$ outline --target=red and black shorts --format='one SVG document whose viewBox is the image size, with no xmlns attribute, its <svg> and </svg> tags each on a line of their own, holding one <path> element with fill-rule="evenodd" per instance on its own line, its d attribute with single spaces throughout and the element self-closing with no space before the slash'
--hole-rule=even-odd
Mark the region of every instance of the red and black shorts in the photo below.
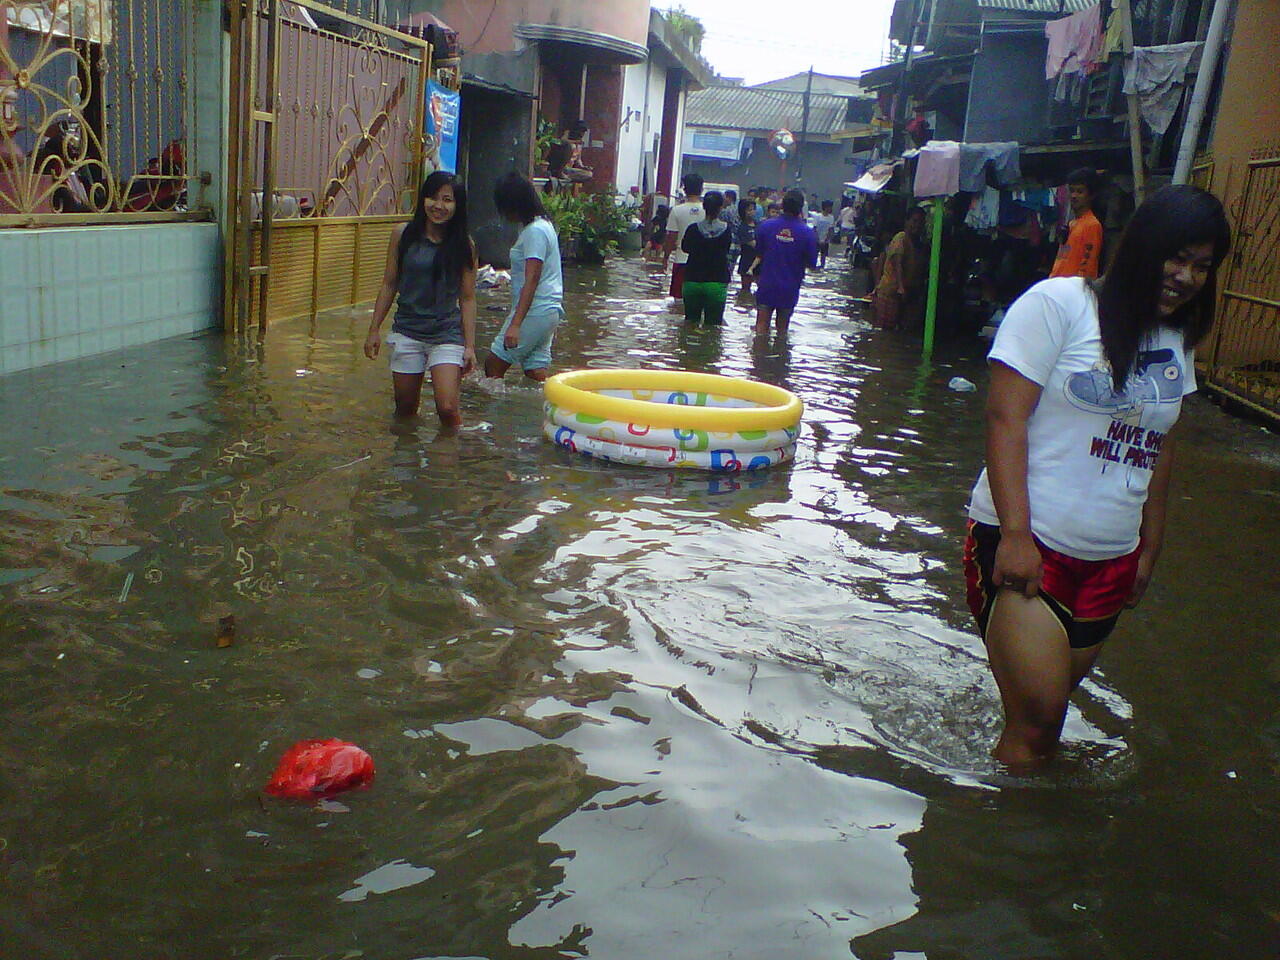
<svg viewBox="0 0 1280 960">
<path fill-rule="evenodd" d="M 1063 626 L 1072 648 L 1087 648 L 1102 642 L 1110 635 L 1131 594 L 1136 577 L 1139 549 L 1121 557 L 1097 561 L 1081 560 L 1055 551 L 1036 540 L 1043 562 L 1043 577 L 1038 594 Z M 1000 527 L 971 520 L 964 550 L 964 561 L 968 604 L 984 636 L 998 589 L 992 580 L 995 555 L 1000 539 Z"/>
</svg>

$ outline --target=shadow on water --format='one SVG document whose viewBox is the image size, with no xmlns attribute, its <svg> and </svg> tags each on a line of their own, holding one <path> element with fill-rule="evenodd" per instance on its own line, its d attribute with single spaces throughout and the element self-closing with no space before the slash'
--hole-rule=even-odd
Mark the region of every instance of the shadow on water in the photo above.
<svg viewBox="0 0 1280 960">
<path fill-rule="evenodd" d="M 430 420 L 392 424 L 386 370 L 359 353 L 366 310 L 279 325 L 264 345 L 178 340 L 0 379 L 0 676 L 7 735 L 0 743 L 0 955 L 25 956 L 508 958 L 631 957 L 1262 957 L 1275 941 L 1277 853 L 1258 841 L 1280 812 L 1274 533 L 1280 470 L 1273 439 L 1196 401 L 1174 497 L 1174 534 L 1147 603 L 1129 619 L 1069 715 L 1063 761 L 1036 780 L 1009 780 L 986 757 L 999 723 L 998 701 L 964 608 L 957 558 L 966 493 L 981 463 L 981 395 L 949 392 L 952 375 L 984 382 L 980 346 L 944 343 L 925 367 L 911 341 L 873 330 L 857 316 L 855 279 L 835 270 L 810 282 L 788 339 L 753 337 L 751 305 L 732 298 L 723 328 L 688 329 L 666 303 L 663 278 L 637 260 L 572 273 L 557 365 L 695 368 L 786 385 L 807 403 L 798 462 L 767 474 L 728 477 L 622 468 L 579 458 L 541 440 L 541 392 L 526 383 L 467 384 L 462 433 L 441 437 Z M 379 766 L 373 790 L 304 808 L 262 801 L 258 790 L 288 743 L 307 736 L 343 736 L 369 749 Z M 235 616 L 237 644 L 215 648 L 215 622 Z M 498 327 L 494 298 L 481 306 L 481 343 Z"/>
</svg>

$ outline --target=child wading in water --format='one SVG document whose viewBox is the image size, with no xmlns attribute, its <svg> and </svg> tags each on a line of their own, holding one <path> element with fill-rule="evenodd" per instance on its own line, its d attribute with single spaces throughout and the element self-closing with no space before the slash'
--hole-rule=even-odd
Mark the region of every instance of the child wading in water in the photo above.
<svg viewBox="0 0 1280 960">
<path fill-rule="evenodd" d="M 563 283 L 558 236 L 532 184 L 518 173 L 511 172 L 499 180 L 494 191 L 494 202 L 500 216 L 523 227 L 510 253 L 511 269 L 512 310 L 490 347 L 490 354 L 485 361 L 485 376 L 501 379 L 512 365 L 519 365 L 528 379 L 540 382 L 547 379 L 551 362 L 551 347 L 556 329 L 563 317 Z"/>
<path fill-rule="evenodd" d="M 417 413 L 424 376 L 429 369 L 436 411 L 442 425 L 449 429 L 460 426 L 459 398 L 461 378 L 475 365 L 476 263 L 474 247 L 467 231 L 466 190 L 453 174 L 435 171 L 423 182 L 412 220 L 392 230 L 384 273 L 364 347 L 366 357 L 377 358 L 381 345 L 379 331 L 394 298 L 399 298 L 391 333 L 386 336 L 392 374 L 396 416 L 409 417 Z"/>
</svg>

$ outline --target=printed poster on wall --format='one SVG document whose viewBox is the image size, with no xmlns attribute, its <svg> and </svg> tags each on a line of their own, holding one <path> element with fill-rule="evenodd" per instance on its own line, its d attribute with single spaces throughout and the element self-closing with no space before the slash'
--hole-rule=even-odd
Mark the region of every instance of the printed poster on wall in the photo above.
<svg viewBox="0 0 1280 960">
<path fill-rule="evenodd" d="M 433 80 L 428 80 L 427 92 L 426 127 L 430 138 L 428 154 L 437 169 L 452 173 L 457 173 L 458 127 L 461 95 L 440 85 Z"/>
</svg>

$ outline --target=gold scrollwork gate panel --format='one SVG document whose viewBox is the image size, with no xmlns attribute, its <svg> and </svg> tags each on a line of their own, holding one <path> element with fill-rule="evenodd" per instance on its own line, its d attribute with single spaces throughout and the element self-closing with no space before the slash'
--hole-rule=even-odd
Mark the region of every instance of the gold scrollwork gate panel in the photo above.
<svg viewBox="0 0 1280 960">
<path fill-rule="evenodd" d="M 196 111 L 195 0 L 5 0 L 0 5 L 0 227 L 150 220 L 205 219 L 211 216 L 194 184 Z"/>
<path fill-rule="evenodd" d="M 1232 210 L 1236 239 L 1221 299 L 1221 308 L 1208 363 L 1208 382 L 1214 387 L 1264 414 L 1280 420 L 1280 257 L 1280 144 L 1255 151 L 1247 164 L 1243 192 Z"/>
<path fill-rule="evenodd" d="M 313 0 L 253 0 L 240 6 L 239 30 L 233 10 L 233 36 L 240 37 L 232 61 L 240 65 L 239 127 L 233 124 L 232 164 L 240 163 L 233 174 L 238 236 L 229 249 L 229 329 L 264 328 L 270 321 L 356 303 L 375 296 L 390 225 L 407 219 L 416 191 L 423 153 L 423 92 L 430 63 L 429 45 L 416 38 Z M 374 254 L 369 245 L 379 236 L 383 247 Z M 371 259 L 377 259 L 378 277 L 371 280 Z"/>
</svg>

